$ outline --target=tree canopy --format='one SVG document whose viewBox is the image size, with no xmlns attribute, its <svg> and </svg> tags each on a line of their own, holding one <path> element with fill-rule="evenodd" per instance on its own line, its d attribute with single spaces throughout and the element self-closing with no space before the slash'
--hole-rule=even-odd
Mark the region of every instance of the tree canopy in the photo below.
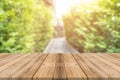
<svg viewBox="0 0 120 80">
<path fill-rule="evenodd" d="M 70 13 L 69 11 L 66 15 L 65 14 L 63 18 L 64 26 L 65 30 L 68 41 L 81 52 L 107 52 L 111 53 L 116 52 L 120 52 L 120 0 L 99 0 L 98 2 L 89 4 L 83 4 L 83 3 L 78 6 L 76 6 L 72 7 Z"/>
<path fill-rule="evenodd" d="M 53 30 L 52 21 L 53 17 L 52 10 L 51 8 L 46 6 L 43 0 L 0 0 L 0 52 L 10 52 L 14 53 L 25 52 L 42 52 L 45 47 L 52 36 L 53 34 Z"/>
</svg>

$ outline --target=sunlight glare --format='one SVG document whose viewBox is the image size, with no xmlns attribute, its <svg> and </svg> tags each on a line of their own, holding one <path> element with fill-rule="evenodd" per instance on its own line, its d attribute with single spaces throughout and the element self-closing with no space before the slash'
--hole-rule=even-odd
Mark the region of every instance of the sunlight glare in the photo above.
<svg viewBox="0 0 120 80">
<path fill-rule="evenodd" d="M 70 9 L 72 6 L 76 6 L 80 4 L 80 3 L 84 3 L 88 4 L 93 2 L 98 0 L 57 0 L 55 1 L 56 3 L 55 2 L 56 6 L 55 8 L 56 14 L 56 18 L 61 18 L 63 14 L 67 13 Z"/>
</svg>

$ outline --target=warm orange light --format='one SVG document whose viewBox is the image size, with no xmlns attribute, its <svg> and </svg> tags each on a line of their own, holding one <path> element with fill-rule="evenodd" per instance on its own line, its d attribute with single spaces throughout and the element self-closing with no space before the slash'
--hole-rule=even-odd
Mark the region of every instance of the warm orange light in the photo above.
<svg viewBox="0 0 120 80">
<path fill-rule="evenodd" d="M 70 9 L 73 5 L 74 6 L 81 4 L 79 3 L 83 3 L 87 4 L 92 3 L 96 1 L 99 1 L 97 0 L 58 0 L 54 1 L 56 2 L 56 8 L 55 6 L 56 16 L 57 18 L 61 18 L 63 14 L 67 13 Z"/>
</svg>

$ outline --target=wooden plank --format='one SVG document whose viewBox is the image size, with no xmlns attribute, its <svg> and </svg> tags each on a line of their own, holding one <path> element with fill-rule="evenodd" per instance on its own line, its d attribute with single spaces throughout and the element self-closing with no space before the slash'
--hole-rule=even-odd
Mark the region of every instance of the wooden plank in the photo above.
<svg viewBox="0 0 120 80">
<path fill-rule="evenodd" d="M 120 52 L 119 54 L 113 53 L 115 54 L 108 54 L 111 55 L 113 57 L 118 58 L 116 59 L 120 59 Z"/>
<path fill-rule="evenodd" d="M 87 76 L 90 80 L 95 80 L 93 79 L 100 80 L 102 79 L 100 78 L 106 78 L 107 76 L 102 73 L 101 70 L 99 70 L 94 64 L 93 66 L 93 62 L 92 64 L 88 59 L 83 56 L 83 54 L 73 54 L 74 58 L 75 58 L 79 65 Z"/>
<path fill-rule="evenodd" d="M 25 54 L 20 57 L 18 57 L 14 59 L 11 61 L 8 59 L 9 61 L 5 64 L 1 66 L 0 67 L 0 71 L 2 71 L 9 67 L 10 66 L 14 65 L 16 63 L 22 59 L 28 56 L 29 55 L 31 54 Z"/>
<path fill-rule="evenodd" d="M 55 67 L 54 76 L 54 80 L 59 80 L 57 79 L 62 80 L 66 80 L 67 78 L 65 67 L 64 58 L 63 54 L 58 54 L 56 60 Z"/>
<path fill-rule="evenodd" d="M 10 54 L 0 55 L 0 76 L 1 80 L 3 78 L 7 80 L 9 79 L 22 80 L 119 80 L 120 78 L 120 73 L 119 69 L 120 65 L 120 54 L 82 54 L 44 54 L 38 54 L 34 53 L 36 54 Z"/>
<path fill-rule="evenodd" d="M 17 59 L 17 58 L 13 61 L 10 62 L 14 65 L 12 65 L 10 66 L 4 70 L 5 71 L 0 72 L 0 77 L 7 78 L 12 78 L 18 71 L 19 73 L 19 70 L 23 68 L 31 59 L 32 58 L 36 56 L 36 54 L 32 54 L 32 56 L 30 53 L 29 55 L 24 57 L 23 56 L 25 55 L 22 56 L 20 57 L 21 59 Z M 18 60 L 15 64 L 14 62 L 15 61 Z M 21 57 L 23 57 L 23 58 L 22 58 Z M 14 63 L 14 64 L 13 64 L 13 63 Z"/>
<path fill-rule="evenodd" d="M 6 64 L 11 61 L 21 56 L 21 54 L 12 54 L 10 55 L 5 57 L 1 59 L 0 60 L 0 66 L 4 66 L 2 65 Z"/>
<path fill-rule="evenodd" d="M 0 54 L 0 60 L 7 57 L 11 55 L 12 54 Z"/>
<path fill-rule="evenodd" d="M 12 78 L 18 78 L 22 80 L 23 79 L 31 80 L 34 75 L 40 67 L 46 58 L 48 54 L 43 54 L 45 55 L 41 54 L 36 54 L 38 55 L 32 58 L 31 57 L 31 61 L 17 72 L 17 73 L 14 74 Z"/>
<path fill-rule="evenodd" d="M 41 66 L 33 77 L 33 80 L 39 80 L 37 79 L 42 80 L 52 80 L 53 79 L 55 67 L 56 59 L 57 54 L 49 54 L 44 62 L 43 62 L 42 66 Z"/>
<path fill-rule="evenodd" d="M 113 57 L 114 53 L 112 56 L 108 54 L 98 54 L 98 56 L 102 57 L 107 60 L 114 64 L 118 65 L 119 67 L 120 65 L 120 58 L 117 58 Z"/>
<path fill-rule="evenodd" d="M 100 57 L 99 56 L 94 54 L 89 54 L 101 61 L 107 65 L 111 66 L 111 67 L 117 71 L 119 71 L 120 73 L 120 66 L 117 65 L 112 63 L 104 58 Z"/>
<path fill-rule="evenodd" d="M 75 80 L 73 79 L 77 80 L 75 79 L 82 80 L 87 80 L 87 77 L 83 71 L 79 66 L 71 54 L 67 55 L 64 55 L 65 68 L 68 80 Z"/>
<path fill-rule="evenodd" d="M 96 58 L 95 58 L 89 54 L 84 54 L 84 58 L 86 59 L 90 59 L 88 60 L 92 62 L 90 63 L 94 63 L 92 64 L 96 66 L 96 69 L 97 67 L 100 71 L 101 72 L 96 72 L 95 67 L 94 69 L 95 73 L 101 74 L 101 76 L 100 77 L 104 79 L 109 79 L 113 77 L 115 78 L 119 78 L 117 77 L 120 76 L 119 72 L 116 71 L 109 66 L 102 62 Z M 99 58 L 100 56 L 96 54 Z"/>
</svg>

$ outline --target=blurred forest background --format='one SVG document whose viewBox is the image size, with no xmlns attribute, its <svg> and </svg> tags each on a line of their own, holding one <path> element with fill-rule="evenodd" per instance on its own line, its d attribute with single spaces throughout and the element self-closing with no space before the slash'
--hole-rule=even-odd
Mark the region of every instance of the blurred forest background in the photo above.
<svg viewBox="0 0 120 80">
<path fill-rule="evenodd" d="M 84 3 L 85 0 L 83 0 L 83 2 L 78 6 L 74 6 L 72 7 L 70 12 L 69 12 L 65 15 L 64 15 L 63 19 L 65 31 L 66 36 L 68 41 L 77 49 L 81 52 L 102 52 L 115 53 L 120 52 L 120 0 L 99 0 L 96 2 L 95 2 L 96 0 L 92 3 L 88 4 Z"/>
<path fill-rule="evenodd" d="M 26 53 L 41 52 L 44 50 L 50 40 L 53 37 L 54 29 L 53 25 L 54 11 L 51 5 L 45 3 L 45 1 L 41 0 L 0 0 L 0 53 L 8 52 L 9 53 L 21 53 L 19 52 Z M 86 0 L 80 0 L 83 1 L 80 5 L 76 6 L 72 6 L 70 11 L 67 12 L 62 18 L 66 37 L 69 43 L 82 53 L 85 52 L 85 53 L 90 52 L 101 52 L 116 53 L 120 52 L 120 0 L 99 0 L 96 2 L 91 3 L 87 4 L 83 2 Z"/>
<path fill-rule="evenodd" d="M 46 46 L 53 35 L 53 23 L 52 25 L 53 14 L 52 10 L 50 6 L 46 4 L 45 3 L 43 0 L 0 0 L 0 51 L 1 53 L 6 52 L 12 53 L 27 52 L 42 52 Z"/>
</svg>

